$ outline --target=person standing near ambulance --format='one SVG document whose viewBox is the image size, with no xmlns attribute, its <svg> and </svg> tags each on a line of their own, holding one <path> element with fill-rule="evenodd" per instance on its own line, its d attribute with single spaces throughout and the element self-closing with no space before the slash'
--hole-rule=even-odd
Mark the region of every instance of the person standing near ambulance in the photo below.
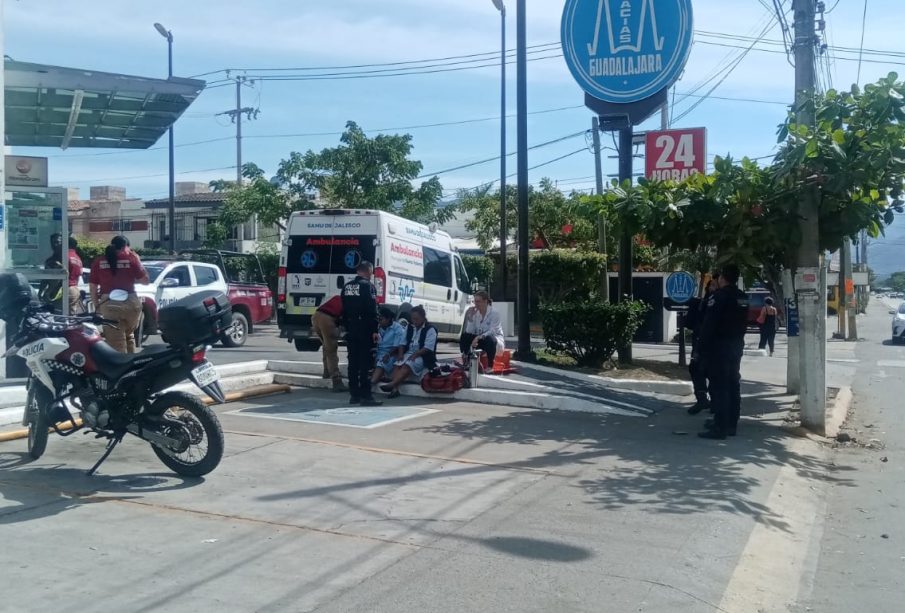
<svg viewBox="0 0 905 613">
<path fill-rule="evenodd" d="M 382 404 L 373 397 L 370 374 L 373 357 L 372 352 L 378 339 L 378 308 L 376 298 L 376 289 L 370 280 L 373 274 L 373 264 L 363 260 L 356 268 L 356 277 L 344 285 L 342 292 L 342 311 L 345 324 L 349 366 L 348 371 L 350 394 L 350 403 L 365 406 L 378 406 Z"/>
<path fill-rule="evenodd" d="M 340 321 L 343 314 L 343 308 L 342 297 L 338 295 L 331 298 L 319 307 L 312 316 L 312 330 L 321 342 L 324 369 L 323 378 L 332 380 L 332 388 L 334 392 L 344 392 L 349 390 L 343 383 L 339 368 L 338 347 Z"/>
<path fill-rule="evenodd" d="M 149 282 L 149 278 L 138 256 L 129 248 L 127 239 L 122 236 L 115 236 L 107 247 L 104 254 L 95 259 L 92 264 L 89 280 L 91 299 L 96 311 L 104 318 L 116 322 L 115 326 L 105 325 L 103 331 L 104 339 L 115 349 L 124 353 L 135 353 L 135 340 L 134 333 L 139 321 L 142 307 L 135 290 L 136 283 L 145 284 Z"/>
</svg>

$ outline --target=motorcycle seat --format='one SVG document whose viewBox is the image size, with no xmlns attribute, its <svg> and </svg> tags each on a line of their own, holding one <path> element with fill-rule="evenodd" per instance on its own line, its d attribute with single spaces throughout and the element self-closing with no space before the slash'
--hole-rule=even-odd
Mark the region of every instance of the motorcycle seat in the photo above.
<svg viewBox="0 0 905 613">
<path fill-rule="evenodd" d="M 117 378 L 135 367 L 137 362 L 143 362 L 148 358 L 153 358 L 172 351 L 171 347 L 161 344 L 145 346 L 140 353 L 132 354 L 121 353 L 103 341 L 93 344 L 91 350 L 92 357 L 100 370 L 109 377 Z"/>
</svg>

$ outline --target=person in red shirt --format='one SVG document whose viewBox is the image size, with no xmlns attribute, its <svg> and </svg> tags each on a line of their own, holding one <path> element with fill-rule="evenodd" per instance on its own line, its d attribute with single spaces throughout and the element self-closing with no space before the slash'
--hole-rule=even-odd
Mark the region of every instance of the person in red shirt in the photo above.
<svg viewBox="0 0 905 613">
<path fill-rule="evenodd" d="M 104 325 L 104 336 L 108 344 L 122 353 L 135 353 L 135 342 L 134 333 L 139 321 L 141 312 L 141 302 L 135 291 L 135 283 L 148 283 L 148 276 L 138 256 L 128 248 L 128 240 L 122 236 L 117 236 L 112 239 L 103 256 L 96 258 L 92 264 L 89 282 L 92 302 L 102 317 L 117 322 L 116 327 Z"/>
<path fill-rule="evenodd" d="M 77 252 L 78 243 L 76 238 L 69 236 L 68 262 L 69 310 L 70 315 L 80 314 L 83 311 L 80 293 L 78 286 L 83 270 L 83 266 L 81 258 Z"/>
<path fill-rule="evenodd" d="M 343 392 L 348 389 L 343 383 L 339 365 L 338 351 L 339 323 L 341 319 L 343 310 L 341 297 L 337 295 L 328 300 L 317 309 L 312 317 L 312 329 L 322 344 L 322 348 L 324 371 L 323 377 L 332 379 L 334 392 Z"/>
</svg>

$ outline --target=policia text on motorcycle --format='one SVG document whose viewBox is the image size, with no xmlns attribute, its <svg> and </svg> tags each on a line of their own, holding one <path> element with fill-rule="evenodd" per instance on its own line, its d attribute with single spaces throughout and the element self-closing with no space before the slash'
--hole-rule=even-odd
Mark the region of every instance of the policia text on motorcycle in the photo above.
<svg viewBox="0 0 905 613">
<path fill-rule="evenodd" d="M 373 273 L 373 265 L 369 262 L 361 262 L 356 269 L 357 276 L 351 281 L 345 284 L 342 291 L 342 310 L 346 328 L 346 337 L 349 364 L 348 369 L 351 404 L 359 403 L 365 406 L 377 406 L 383 404 L 373 398 L 370 379 L 370 372 L 372 357 L 372 351 L 376 344 L 378 336 L 378 308 L 376 298 L 376 289 L 370 280 Z"/>
<path fill-rule="evenodd" d="M 707 429 L 698 435 L 703 438 L 720 439 L 735 435 L 741 408 L 740 383 L 740 367 L 744 349 L 744 339 L 747 327 L 748 297 L 737 287 L 739 268 L 733 265 L 727 265 L 721 270 L 718 282 L 719 288 L 708 300 L 700 334 L 699 347 L 700 355 L 707 373 L 714 416 Z"/>
</svg>

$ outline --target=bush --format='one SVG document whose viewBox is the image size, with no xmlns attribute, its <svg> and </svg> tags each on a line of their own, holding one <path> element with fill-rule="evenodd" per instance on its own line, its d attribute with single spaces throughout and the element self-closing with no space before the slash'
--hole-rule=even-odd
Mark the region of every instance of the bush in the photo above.
<svg viewBox="0 0 905 613">
<path fill-rule="evenodd" d="M 494 260 L 485 256 L 473 256 L 465 255 L 462 257 L 463 263 L 471 281 L 476 282 L 483 287 L 489 287 L 494 280 L 496 267 Z"/>
<path fill-rule="evenodd" d="M 637 301 L 614 304 L 599 302 L 574 301 L 565 303 L 543 306 L 540 310 L 546 344 L 551 353 L 571 357 L 580 366 L 599 367 L 611 360 L 617 348 L 630 344 L 641 323 L 643 316 L 649 308 L 646 304 Z"/>
<path fill-rule="evenodd" d="M 530 284 L 532 296 L 537 298 L 539 306 L 553 305 L 569 301 L 576 302 L 585 302 L 595 297 L 599 289 L 601 277 L 606 265 L 606 256 L 597 253 L 562 250 L 556 250 L 536 254 L 531 257 L 530 266 Z"/>
<path fill-rule="evenodd" d="M 272 293 L 275 301 L 277 296 L 278 272 L 280 257 L 280 253 L 274 250 L 260 249 L 256 254 L 260 262 L 261 266 L 266 282 Z"/>
<path fill-rule="evenodd" d="M 90 267 L 93 261 L 99 256 L 103 255 L 106 248 L 110 243 L 107 241 L 98 240 L 87 237 L 76 237 L 78 244 L 77 252 L 86 268 Z M 167 255 L 168 251 L 164 249 L 142 248 L 133 248 L 141 259 Z"/>
</svg>

